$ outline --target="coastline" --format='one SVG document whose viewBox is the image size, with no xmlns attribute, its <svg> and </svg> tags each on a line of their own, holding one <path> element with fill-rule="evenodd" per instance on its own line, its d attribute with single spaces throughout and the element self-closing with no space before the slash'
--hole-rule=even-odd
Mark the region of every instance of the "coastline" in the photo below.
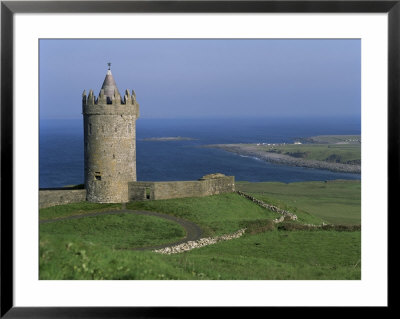
<svg viewBox="0 0 400 319">
<path fill-rule="evenodd" d="M 152 137 L 139 139 L 142 141 L 187 141 L 196 140 L 195 138 L 187 137 L 175 136 L 177 137 Z"/>
<path fill-rule="evenodd" d="M 308 160 L 294 157 L 287 155 L 269 152 L 267 152 L 257 149 L 257 145 L 253 144 L 213 144 L 209 145 L 204 145 L 204 147 L 211 148 L 215 148 L 220 149 L 243 156 L 249 156 L 257 158 L 272 163 L 285 165 L 311 168 L 327 170 L 338 172 L 352 173 L 361 174 L 361 165 L 356 165 L 337 163 L 314 160 Z"/>
</svg>

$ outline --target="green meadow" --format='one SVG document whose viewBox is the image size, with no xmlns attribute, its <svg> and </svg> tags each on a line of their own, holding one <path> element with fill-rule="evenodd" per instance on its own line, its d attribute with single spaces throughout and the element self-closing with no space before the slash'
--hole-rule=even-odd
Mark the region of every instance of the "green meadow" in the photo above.
<svg viewBox="0 0 400 319">
<path fill-rule="evenodd" d="M 318 136 L 307 137 L 305 138 L 300 138 L 300 141 L 303 141 L 307 143 L 324 144 L 361 144 L 361 136 L 359 135 L 320 135 Z"/>
<path fill-rule="evenodd" d="M 259 149 L 268 152 L 272 152 L 309 160 L 316 160 L 323 161 L 346 164 L 361 164 L 361 144 L 285 144 L 283 145 L 265 145 L 259 146 Z"/>
<path fill-rule="evenodd" d="M 258 183 L 240 182 L 236 183 L 236 189 L 250 194 L 257 198 L 266 202 L 294 212 L 300 216 L 302 212 L 306 212 L 325 221 L 326 223 L 343 224 L 361 224 L 361 182 L 350 180 L 338 180 L 334 181 L 321 181 L 309 182 L 287 183 L 272 182 Z"/>
<path fill-rule="evenodd" d="M 361 231 L 348 228 L 332 228 L 328 230 L 319 228 L 302 229 L 301 225 L 329 223 L 353 225 L 360 224 L 360 181 L 333 181 L 328 183 L 318 182 L 282 184 L 278 183 L 237 183 L 237 188 L 262 200 L 291 211 L 298 215 L 299 221 L 275 224 L 271 221 L 281 215 L 260 207 L 235 193 L 210 196 L 206 197 L 134 202 L 127 204 L 128 210 L 153 211 L 171 215 L 193 222 L 201 227 L 204 238 L 232 233 L 242 228 L 246 228 L 245 234 L 239 238 L 172 255 L 165 255 L 149 251 L 136 251 L 131 249 L 177 241 L 186 235 L 184 229 L 173 222 L 156 217 L 124 213 L 112 215 L 102 215 L 56 221 L 57 218 L 80 215 L 87 213 L 120 209 L 122 205 L 82 203 L 57 206 L 39 210 L 41 221 L 53 218 L 53 222 L 40 224 L 39 253 L 39 272 L 41 280 L 76 279 L 147 280 L 160 279 L 287 280 L 313 280 L 317 279 L 336 280 L 359 280 L 361 276 Z"/>
<path fill-rule="evenodd" d="M 128 249 L 159 245 L 171 242 L 175 242 L 185 237 L 185 231 L 179 224 L 153 216 L 137 215 L 126 213 L 120 213 L 122 214 L 110 215 L 89 216 L 83 218 L 59 221 L 40 225 L 40 231 L 44 239 L 49 238 L 54 238 L 58 241 L 65 242 L 73 241 L 78 238 L 83 241 L 91 245 L 97 245 L 114 249 Z"/>
</svg>

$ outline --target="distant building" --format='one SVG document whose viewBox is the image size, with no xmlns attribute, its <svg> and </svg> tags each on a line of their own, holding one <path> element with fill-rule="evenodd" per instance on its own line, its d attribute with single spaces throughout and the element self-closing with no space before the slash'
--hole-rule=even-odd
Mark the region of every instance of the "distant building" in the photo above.
<svg viewBox="0 0 400 319">
<path fill-rule="evenodd" d="M 295 141 L 294 144 L 303 144 L 301 142 L 297 141 Z"/>
</svg>

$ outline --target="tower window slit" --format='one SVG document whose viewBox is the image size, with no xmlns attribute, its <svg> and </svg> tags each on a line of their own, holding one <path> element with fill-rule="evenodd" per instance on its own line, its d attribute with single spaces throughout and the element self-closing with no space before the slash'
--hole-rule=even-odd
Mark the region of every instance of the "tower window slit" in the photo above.
<svg viewBox="0 0 400 319">
<path fill-rule="evenodd" d="M 101 181 L 101 173 L 99 172 L 95 172 L 95 180 L 97 180 Z"/>
</svg>

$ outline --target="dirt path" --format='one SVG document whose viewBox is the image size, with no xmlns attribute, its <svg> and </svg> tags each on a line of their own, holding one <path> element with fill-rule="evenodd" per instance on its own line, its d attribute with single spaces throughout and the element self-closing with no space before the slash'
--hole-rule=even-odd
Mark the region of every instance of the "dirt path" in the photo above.
<svg viewBox="0 0 400 319">
<path fill-rule="evenodd" d="M 166 244 L 154 246 L 150 246 L 130 249 L 131 250 L 152 250 L 175 246 L 181 244 L 186 243 L 190 241 L 195 241 L 200 239 L 202 234 L 201 228 L 196 224 L 192 222 L 173 216 L 156 212 L 130 210 L 126 209 L 116 210 L 111 211 L 99 212 L 90 213 L 59 218 L 46 220 L 40 220 L 39 223 L 42 224 L 74 219 L 104 215 L 117 214 L 128 213 L 159 217 L 176 223 L 180 225 L 185 229 L 186 233 L 186 237 L 178 241 Z"/>
</svg>

